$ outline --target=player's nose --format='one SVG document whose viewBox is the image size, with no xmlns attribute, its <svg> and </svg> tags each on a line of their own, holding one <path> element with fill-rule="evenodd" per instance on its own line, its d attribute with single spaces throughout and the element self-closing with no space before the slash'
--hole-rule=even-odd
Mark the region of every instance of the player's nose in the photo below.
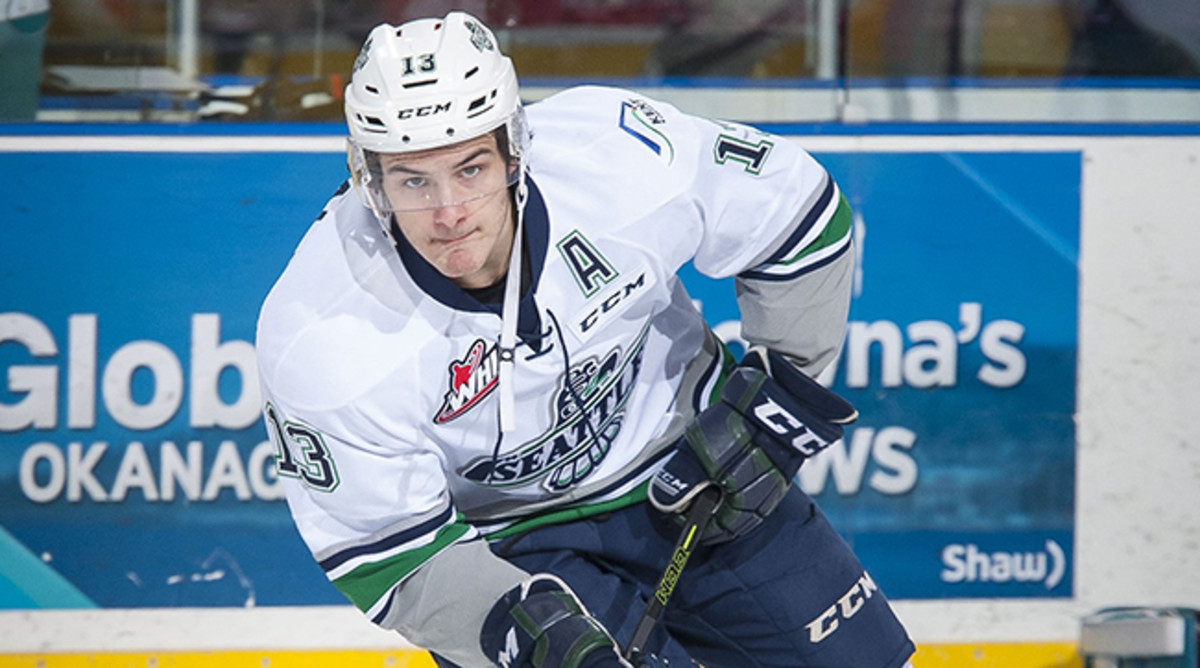
<svg viewBox="0 0 1200 668">
<path fill-rule="evenodd" d="M 433 219 L 435 224 L 441 227 L 448 228 L 453 228 L 458 226 L 467 218 L 467 208 L 464 202 L 452 202 L 440 204 L 433 209 Z"/>
</svg>

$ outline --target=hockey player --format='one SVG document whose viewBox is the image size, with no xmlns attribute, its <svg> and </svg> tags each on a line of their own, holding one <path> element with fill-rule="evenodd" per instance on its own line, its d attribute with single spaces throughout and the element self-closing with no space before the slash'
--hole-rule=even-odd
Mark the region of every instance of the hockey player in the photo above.
<svg viewBox="0 0 1200 668">
<path fill-rule="evenodd" d="M 442 18 L 379 26 L 367 38 L 345 93 L 350 175 L 309 230 L 261 308 L 257 342 L 267 426 L 280 447 L 277 465 L 298 530 L 332 583 L 374 622 L 431 651 L 440 665 L 555 668 L 645 666 L 898 668 L 914 649 L 876 584 L 809 498 L 791 482 L 803 459 L 838 439 L 855 409 L 809 379 L 834 359 L 845 328 L 853 261 L 847 204 L 827 172 L 795 143 L 739 125 L 705 120 L 625 90 L 577 87 L 523 108 L 513 68 L 486 25 L 456 11 Z M 720 491 L 720 506 L 676 585 L 665 614 L 636 658 L 622 655 L 679 537 L 680 516 L 704 488 Z M 735 277 L 745 336 L 754 346 L 739 366 L 706 325 L 675 273 L 689 261 L 706 276 Z"/>
</svg>

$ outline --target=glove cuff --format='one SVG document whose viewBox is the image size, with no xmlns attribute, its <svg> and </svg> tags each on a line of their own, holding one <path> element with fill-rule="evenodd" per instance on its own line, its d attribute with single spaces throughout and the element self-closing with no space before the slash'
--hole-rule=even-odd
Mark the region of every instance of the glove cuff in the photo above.
<svg viewBox="0 0 1200 668">
<path fill-rule="evenodd" d="M 823 386 L 819 382 L 802 371 L 783 354 L 760 345 L 753 345 L 748 349 L 739 366 L 754 368 L 765 373 L 790 394 L 798 399 L 814 414 L 823 420 L 839 425 L 846 425 L 854 422 L 858 416 L 858 411 L 850 402 Z"/>
<path fill-rule="evenodd" d="M 654 507 L 663 513 L 683 513 L 699 493 L 715 483 L 710 479 L 710 474 L 704 470 L 699 461 L 694 457 L 680 455 L 679 448 L 689 447 L 682 437 L 676 451 L 664 466 L 653 476 L 648 492 L 649 500 Z"/>
<path fill-rule="evenodd" d="M 503 668 L 583 668 L 595 654 L 615 658 L 616 644 L 601 624 L 590 615 L 582 603 L 562 580 L 552 574 L 540 573 L 505 593 L 493 606 L 486 618 L 480 636 L 480 644 L 485 656 Z"/>
</svg>

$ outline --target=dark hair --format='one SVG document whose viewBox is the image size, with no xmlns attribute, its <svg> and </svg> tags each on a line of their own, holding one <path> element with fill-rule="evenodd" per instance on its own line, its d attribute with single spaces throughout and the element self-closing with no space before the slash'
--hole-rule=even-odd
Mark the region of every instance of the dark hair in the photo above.
<svg viewBox="0 0 1200 668">
<path fill-rule="evenodd" d="M 496 141 L 497 148 L 505 164 L 515 169 L 509 143 L 507 124 L 502 124 L 491 132 Z M 383 174 L 379 158 L 380 152 L 364 148 L 363 152 L 365 161 L 372 178 L 381 183 Z"/>
</svg>

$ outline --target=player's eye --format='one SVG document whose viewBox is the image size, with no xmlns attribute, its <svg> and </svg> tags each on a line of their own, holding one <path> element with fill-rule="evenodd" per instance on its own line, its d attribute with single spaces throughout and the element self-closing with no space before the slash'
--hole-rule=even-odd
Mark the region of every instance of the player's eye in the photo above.
<svg viewBox="0 0 1200 668">
<path fill-rule="evenodd" d="M 472 178 L 478 175 L 484 168 L 480 165 L 470 165 L 463 167 L 460 171 L 460 175 L 465 178 Z"/>
<path fill-rule="evenodd" d="M 424 177 L 416 176 L 412 176 L 403 180 L 402 185 L 406 188 L 417 189 L 427 186 L 428 180 Z"/>
</svg>

